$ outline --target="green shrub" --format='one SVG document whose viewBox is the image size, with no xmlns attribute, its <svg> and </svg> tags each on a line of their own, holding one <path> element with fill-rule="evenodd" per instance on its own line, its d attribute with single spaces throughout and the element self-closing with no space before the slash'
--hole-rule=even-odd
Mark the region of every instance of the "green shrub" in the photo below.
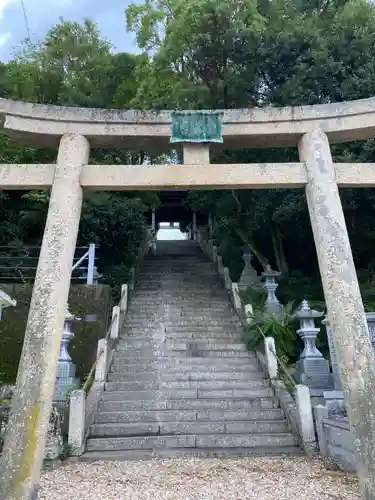
<svg viewBox="0 0 375 500">
<path fill-rule="evenodd" d="M 254 309 L 251 322 L 248 327 L 245 338 L 246 343 L 249 349 L 254 349 L 263 350 L 264 342 L 264 337 L 273 337 L 275 341 L 276 350 L 278 357 L 282 359 L 284 363 L 288 365 L 296 361 L 301 351 L 301 342 L 295 332 L 295 321 L 293 306 L 289 305 L 283 308 L 279 317 L 262 309 Z"/>
</svg>

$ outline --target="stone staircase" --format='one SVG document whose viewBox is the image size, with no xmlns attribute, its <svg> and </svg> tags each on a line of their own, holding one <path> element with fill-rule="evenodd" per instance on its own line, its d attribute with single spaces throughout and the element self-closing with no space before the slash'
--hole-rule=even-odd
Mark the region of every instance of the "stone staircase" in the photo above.
<svg viewBox="0 0 375 500">
<path fill-rule="evenodd" d="M 243 330 L 219 278 L 210 263 L 195 242 L 189 241 L 158 242 L 157 256 L 146 258 L 140 272 L 135 294 L 130 304 L 124 330 L 115 353 L 103 396 L 90 431 L 84 459 L 139 459 L 155 457 L 188 456 L 232 456 L 294 454 L 299 452 L 298 441 L 289 431 L 285 417 L 258 365 L 255 355 L 248 352 L 242 340 Z"/>
</svg>

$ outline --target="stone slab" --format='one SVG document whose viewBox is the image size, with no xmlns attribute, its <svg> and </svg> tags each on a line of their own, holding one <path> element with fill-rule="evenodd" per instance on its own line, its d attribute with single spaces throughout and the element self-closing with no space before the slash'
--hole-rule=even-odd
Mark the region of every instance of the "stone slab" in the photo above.
<svg viewBox="0 0 375 500">
<path fill-rule="evenodd" d="M 273 396 L 272 390 L 270 388 L 258 389 L 237 389 L 215 389 L 217 390 L 200 389 L 198 391 L 198 398 L 208 399 L 215 398 L 221 399 L 226 398 L 236 398 L 234 399 L 261 397 L 268 397 Z"/>
<path fill-rule="evenodd" d="M 283 433 L 288 433 L 289 431 L 286 421 L 285 419 L 278 421 L 247 421 L 243 422 L 239 421 L 231 422 L 227 422 L 225 425 L 225 432 L 228 434 L 242 434 Z"/>
<path fill-rule="evenodd" d="M 175 410 L 155 411 L 149 410 L 151 411 L 133 411 L 111 412 L 104 412 L 100 411 L 96 414 L 95 423 L 111 423 L 154 422 L 173 422 L 196 421 L 196 412 L 187 410 Z"/>
<path fill-rule="evenodd" d="M 263 420 L 281 420 L 285 417 L 281 409 L 251 409 L 249 410 L 201 410 L 197 411 L 196 416 L 197 421 L 246 421 L 250 420 L 254 421 Z"/>
<path fill-rule="evenodd" d="M 87 446 L 88 451 L 99 449 L 100 450 L 127 450 L 146 449 L 169 448 L 174 448 L 195 447 L 195 435 L 186 435 L 184 436 L 180 436 L 156 437 L 152 436 L 125 438 L 106 438 L 88 439 Z"/>
<path fill-rule="evenodd" d="M 294 436 L 290 434 L 255 434 L 253 435 L 227 435 L 223 436 L 221 435 L 199 436 L 196 437 L 196 448 L 214 448 L 216 447 L 227 448 L 259 447 L 274 446 L 297 446 L 298 442 Z"/>
<path fill-rule="evenodd" d="M 197 398 L 197 390 L 191 389 L 186 390 L 182 389 L 178 390 L 150 391 L 113 391 L 115 392 L 105 391 L 103 394 L 103 401 L 135 401 L 141 400 L 145 401 L 164 400 L 194 399 Z"/>
</svg>

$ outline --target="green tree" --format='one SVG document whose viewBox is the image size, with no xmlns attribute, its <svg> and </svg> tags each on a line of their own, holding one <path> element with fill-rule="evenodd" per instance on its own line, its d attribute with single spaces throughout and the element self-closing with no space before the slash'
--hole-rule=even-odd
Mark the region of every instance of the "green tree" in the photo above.
<svg viewBox="0 0 375 500">
<path fill-rule="evenodd" d="M 253 40 L 262 33 L 264 26 L 263 17 L 259 14 L 256 0 L 194 0 L 186 3 L 181 0 L 146 0 L 140 4 L 131 4 L 126 11 L 128 31 L 135 31 L 139 47 L 150 57 L 148 61 L 143 62 L 140 72 L 144 79 L 134 102 L 143 108 L 152 105 L 160 108 L 169 107 L 199 108 L 205 106 L 214 107 L 233 107 L 233 93 L 236 76 L 242 63 L 241 56 L 245 47 L 244 40 Z M 160 96 L 156 94 L 161 89 Z"/>
</svg>

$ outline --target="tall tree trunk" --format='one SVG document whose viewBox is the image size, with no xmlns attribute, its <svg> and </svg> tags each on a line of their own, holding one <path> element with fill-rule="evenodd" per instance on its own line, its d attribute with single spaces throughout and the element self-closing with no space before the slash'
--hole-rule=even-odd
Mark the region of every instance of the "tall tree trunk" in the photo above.
<svg viewBox="0 0 375 500">
<path fill-rule="evenodd" d="M 282 237 L 279 225 L 273 221 L 270 221 L 271 234 L 274 251 L 275 256 L 277 265 L 280 272 L 284 274 L 288 274 L 288 265 L 285 254 L 282 239 Z"/>
<path fill-rule="evenodd" d="M 269 262 L 267 258 L 261 251 L 255 243 L 250 235 L 246 234 L 245 232 L 238 228 L 235 231 L 245 245 L 249 246 L 250 249 L 264 269 L 264 271 L 269 263 Z"/>
</svg>

